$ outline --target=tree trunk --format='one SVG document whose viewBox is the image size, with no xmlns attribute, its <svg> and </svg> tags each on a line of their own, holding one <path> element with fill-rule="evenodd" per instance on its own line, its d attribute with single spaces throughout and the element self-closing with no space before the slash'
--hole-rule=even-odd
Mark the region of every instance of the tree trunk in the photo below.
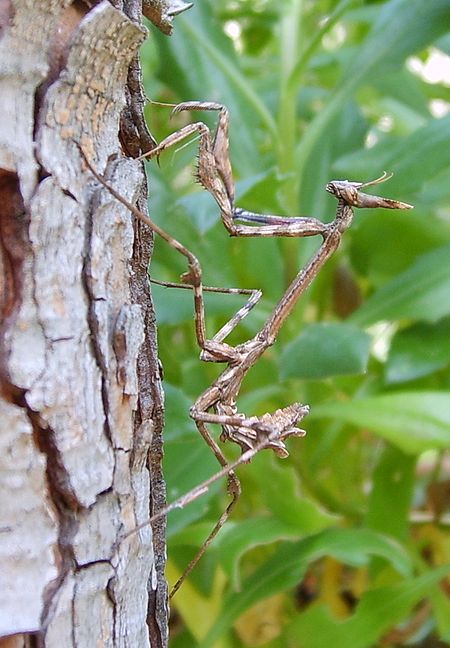
<svg viewBox="0 0 450 648">
<path fill-rule="evenodd" d="M 1 301 L 0 410 L 1 432 L 0 471 L 0 638 L 0 644 L 15 646 L 162 646 L 167 644 L 167 595 L 164 577 L 164 522 L 123 539 L 125 534 L 164 505 L 165 494 L 161 473 L 162 400 L 156 353 L 155 328 L 146 270 L 152 245 L 151 233 L 94 181 L 77 147 L 123 196 L 146 211 L 145 176 L 141 164 L 121 154 L 135 156 L 152 144 L 139 111 L 142 103 L 137 50 L 146 33 L 140 24 L 140 1 L 130 0 L 115 4 L 61 0 L 0 0 L 0 227 Z"/>
</svg>

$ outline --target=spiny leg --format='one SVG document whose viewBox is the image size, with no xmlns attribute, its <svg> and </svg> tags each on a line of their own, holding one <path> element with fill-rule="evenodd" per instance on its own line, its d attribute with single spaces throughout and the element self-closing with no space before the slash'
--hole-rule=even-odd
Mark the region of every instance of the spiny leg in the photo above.
<svg viewBox="0 0 450 648">
<path fill-rule="evenodd" d="M 261 295 L 260 291 L 246 291 L 251 293 L 250 299 L 236 314 L 216 335 L 216 339 L 212 341 L 206 340 L 205 323 L 205 312 L 202 289 L 200 264 L 194 255 L 178 241 L 167 233 L 136 207 L 117 192 L 92 166 L 81 148 L 79 149 L 89 169 L 96 179 L 103 186 L 137 218 L 148 226 L 165 240 L 175 249 L 188 259 L 189 271 L 185 277 L 191 283 L 185 286 L 193 289 L 196 320 L 196 330 L 198 343 L 204 353 L 212 360 L 218 361 L 234 359 L 236 354 L 233 348 L 221 342 L 227 334 L 244 318 L 259 299 Z M 222 467 L 228 472 L 228 492 L 232 499 L 216 524 L 197 555 L 184 572 L 172 591 L 171 596 L 178 590 L 181 584 L 200 559 L 209 545 L 227 520 L 239 497 L 241 490 L 239 480 L 233 471 L 228 469 L 228 463 L 223 453 L 208 431 L 205 422 L 196 419 L 196 425 L 205 441 L 212 450 Z M 240 292 L 246 292 L 239 289 L 234 289 Z"/>
<path fill-rule="evenodd" d="M 295 427 L 295 423 L 309 412 L 309 408 L 305 406 L 290 406 L 273 414 L 248 419 L 242 414 L 225 414 L 209 413 L 207 410 L 214 405 L 227 409 L 226 394 L 223 402 L 219 400 L 221 396 L 219 387 L 213 385 L 201 396 L 197 400 L 190 413 L 205 441 L 212 450 L 223 468 L 222 473 L 226 471 L 228 475 L 227 491 L 231 498 L 227 507 L 196 554 L 175 584 L 170 594 L 172 597 L 199 561 L 215 537 L 227 521 L 238 500 L 241 493 L 240 483 L 234 471 L 235 465 L 248 461 L 259 451 L 271 447 L 279 456 L 286 457 L 288 453 L 282 441 L 290 435 L 304 436 L 305 431 Z M 242 432 L 240 440 L 234 435 L 234 440 L 240 444 L 243 452 L 241 459 L 230 466 L 218 445 L 207 429 L 206 422 L 222 425 L 225 433 L 225 426 Z M 197 497 L 199 493 L 204 491 L 201 486 L 192 491 L 193 496 Z M 240 387 L 236 386 L 236 392 Z"/>
<path fill-rule="evenodd" d="M 203 296 L 202 274 L 200 263 L 194 254 L 176 239 L 169 234 L 134 205 L 127 200 L 110 185 L 96 170 L 89 161 L 82 148 L 78 147 L 90 171 L 98 181 L 102 185 L 139 220 L 148 226 L 170 245 L 187 259 L 189 271 L 182 276 L 191 285 L 194 293 L 195 329 L 197 341 L 201 349 L 209 350 L 209 346 L 206 334 L 205 308 Z"/>
<path fill-rule="evenodd" d="M 190 101 L 179 104 L 173 109 L 173 113 L 184 111 L 218 111 L 219 119 L 213 138 L 207 126 L 199 122 L 185 127 L 162 142 L 160 146 L 166 147 L 187 136 L 185 132 L 197 130 L 200 132 L 200 140 L 198 162 L 198 180 L 212 196 L 220 207 L 223 224 L 232 236 L 249 237 L 272 237 L 276 236 L 291 237 L 306 237 L 320 234 L 324 236 L 327 232 L 328 226 L 317 219 L 308 217 L 284 217 L 275 215 L 254 213 L 235 206 L 235 193 L 229 151 L 228 133 L 229 129 L 229 112 L 223 105 L 213 102 Z M 335 195 L 353 207 L 382 207 L 390 209 L 410 209 L 411 205 L 390 199 L 364 194 L 358 189 L 382 183 L 390 179 L 392 175 L 384 172 L 382 176 L 372 181 L 363 182 L 334 181 L 327 185 L 327 191 L 331 185 L 345 187 L 345 196 Z M 150 152 L 150 157 L 158 153 L 158 148 Z M 252 226 L 242 225 L 236 221 L 253 224 Z"/>
<path fill-rule="evenodd" d="M 195 133 L 199 133 L 197 179 L 212 196 L 220 208 L 222 221 L 230 235 L 242 237 L 273 237 L 277 236 L 294 237 L 304 237 L 322 234 L 326 225 L 317 219 L 306 217 L 297 217 L 291 218 L 272 215 L 257 214 L 235 207 L 235 191 L 229 152 L 229 112 L 223 105 L 213 102 L 190 101 L 179 104 L 173 109 L 172 115 L 183 111 L 212 111 L 220 113 L 214 135 L 203 122 L 194 122 L 183 127 L 163 140 L 153 149 L 138 159 L 158 157 L 162 153 Z M 257 223 L 259 227 L 239 224 L 237 221 Z"/>
<path fill-rule="evenodd" d="M 250 295 L 247 301 L 223 326 L 211 339 L 211 342 L 222 342 L 236 327 L 250 312 L 262 297 L 262 291 L 255 289 L 225 288 L 223 287 L 203 286 L 203 292 L 227 294 Z M 191 284 L 170 282 L 150 279 L 151 283 L 165 287 L 183 289 L 191 289 L 195 288 Z M 202 360 L 208 361 L 208 358 L 202 356 Z"/>
<path fill-rule="evenodd" d="M 240 235 L 269 235 L 307 236 L 321 233 L 324 239 L 322 246 L 305 269 L 301 271 L 282 298 L 257 338 L 269 345 L 274 340 L 279 329 L 289 314 L 298 298 L 313 279 L 322 265 L 338 246 L 342 232 L 349 226 L 351 219 L 348 215 L 337 226 L 338 216 L 330 227 L 312 219 L 298 218 L 288 222 L 280 222 L 281 217 L 268 216 L 264 222 L 264 216 L 241 210 L 235 210 L 231 199 L 232 193 L 230 189 L 227 194 L 225 203 L 226 215 L 231 218 L 239 218 L 244 221 L 262 223 L 262 227 L 247 228 L 252 233 Z M 194 417 L 198 428 L 205 440 L 212 449 L 222 466 L 228 471 L 229 469 L 225 458 L 207 430 L 206 425 L 207 421 L 239 426 L 239 421 L 244 422 L 239 416 L 231 417 L 225 415 L 209 414 L 205 411 L 213 404 L 209 403 L 202 411 L 198 411 Z M 209 544 L 223 525 L 239 496 L 239 483 L 234 475 L 230 473 L 229 489 L 233 498 L 224 514 L 214 528 L 201 550 L 199 555 L 188 568 L 175 588 L 174 593 L 201 557 Z M 198 337 L 200 346 L 211 355 L 211 359 L 233 361 L 238 361 L 238 353 L 227 345 L 219 344 L 218 340 L 214 341 L 206 340 L 203 314 L 203 345 Z M 203 306 L 203 298 L 201 294 L 201 275 L 198 261 L 191 254 L 190 271 L 186 278 L 187 281 L 192 280 L 197 318 L 198 306 L 200 297 Z M 204 124 L 191 125 L 190 133 L 198 130 L 201 135 L 201 145 L 199 165 L 200 171 L 200 162 L 204 163 L 208 156 L 202 153 L 212 154 L 209 132 Z M 226 167 L 220 164 L 213 167 L 215 171 L 211 176 L 213 180 L 222 181 L 220 197 L 226 188 L 221 174 Z M 354 202 L 345 201 L 339 193 L 340 207 L 343 214 L 351 210 L 351 206 L 364 206 Z M 181 136 L 174 134 L 165 146 L 160 146 L 160 151 L 179 140 Z M 392 208 L 408 208 L 403 203 L 387 204 Z M 270 436 L 270 431 L 263 421 L 261 432 Z M 205 184 L 221 207 L 217 193 Z M 292 434 L 292 429 L 281 431 L 286 437 Z M 254 417 L 256 425 L 260 425 L 258 417 Z M 292 223 L 296 229 L 295 234 L 292 230 Z M 178 244 L 173 246 L 176 250 L 180 244 L 174 240 Z M 379 204 L 365 206 L 384 206 Z M 251 365 L 259 358 L 255 357 Z M 358 194 L 359 199 L 365 194 Z M 233 233 L 238 234 L 236 227 Z M 208 109 L 218 109 L 216 106 Z M 196 108 L 202 104 L 196 104 Z"/>
<path fill-rule="evenodd" d="M 153 157 L 196 131 L 200 134 L 198 156 L 197 179 L 212 196 L 220 208 L 222 222 L 231 236 L 248 237 L 260 236 L 265 237 L 283 236 L 290 237 L 304 237 L 322 234 L 326 225 L 315 218 L 303 217 L 292 218 L 259 214 L 235 207 L 235 192 L 229 150 L 229 112 L 222 104 L 211 102 L 190 101 L 179 104 L 173 109 L 172 114 L 184 111 L 215 111 L 219 113 L 219 118 L 213 137 L 205 124 L 197 122 L 184 127 L 161 142 L 159 146 L 144 156 Z M 259 227 L 239 224 L 238 221 L 257 223 Z"/>
<path fill-rule="evenodd" d="M 185 110 L 212 110 L 220 112 L 219 122 L 214 137 L 205 123 L 201 122 L 196 122 L 187 125 L 165 138 L 153 149 L 137 159 L 149 159 L 157 157 L 166 150 L 179 143 L 193 134 L 198 133 L 200 140 L 199 145 L 198 166 L 197 177 L 199 181 L 215 199 L 221 210 L 226 226 L 233 228 L 233 216 L 232 212 L 234 201 L 234 188 L 231 175 L 231 167 L 228 152 L 228 111 L 219 104 L 207 102 L 189 102 L 177 105 L 173 110 L 172 114 Z"/>
<path fill-rule="evenodd" d="M 155 157 L 159 157 L 163 152 L 194 134 L 199 134 L 200 138 L 206 138 L 210 139 L 210 135 L 209 128 L 202 122 L 195 122 L 184 126 L 178 130 L 172 133 L 165 138 L 156 146 L 152 150 L 145 153 L 136 159 L 141 160 L 145 159 L 149 160 Z"/>
<path fill-rule="evenodd" d="M 408 209 L 410 205 L 389 199 L 368 196 L 358 191 L 359 187 L 371 185 L 384 180 L 384 176 L 380 179 L 366 184 L 358 183 L 357 187 L 348 187 L 342 183 L 338 185 L 330 183 L 326 189 L 337 196 L 339 201 L 335 220 L 329 225 L 325 225 L 322 230 L 323 242 L 319 249 L 310 261 L 299 273 L 280 300 L 259 335 L 262 345 L 271 343 L 301 295 L 310 284 L 322 266 L 338 247 L 343 233 L 351 224 L 353 215 L 352 206 L 363 206 Z M 220 394 L 215 394 L 213 386 L 198 400 L 190 412 L 206 441 L 212 448 L 217 447 L 215 453 L 222 465 L 226 467 L 226 460 L 222 464 L 221 451 L 207 431 L 206 422 L 217 423 L 223 426 L 235 426 L 239 429 L 243 429 L 249 425 L 252 419 L 245 419 L 240 415 L 230 416 L 222 414 L 211 414 L 207 412 L 214 400 L 218 401 Z M 203 555 L 207 548 L 226 521 L 239 496 L 237 493 L 197 554 L 180 578 L 171 592 L 172 597 Z M 254 416 L 256 427 L 262 423 L 262 430 L 267 425 L 269 431 L 267 441 L 274 433 L 272 426 L 267 424 L 269 419 L 263 421 Z M 289 428 L 273 441 L 275 450 L 283 435 L 290 436 L 296 428 Z M 250 214 L 257 217 L 257 222 L 267 223 L 262 215 Z M 273 423 L 277 416 L 281 418 L 286 413 L 281 411 L 272 416 Z M 345 202 L 341 195 L 346 192 L 353 197 Z M 260 445 L 259 435 L 255 435 L 256 445 Z M 296 407 L 292 406 L 285 411 L 292 409 L 297 418 Z M 267 217 L 271 227 L 270 219 L 282 220 L 277 217 Z M 309 408 L 303 407 L 303 415 L 307 414 Z M 228 476 L 236 478 L 234 472 L 230 472 Z M 236 393 L 239 389 L 239 383 L 235 388 Z M 283 450 L 282 441 L 279 450 Z M 356 194 L 351 191 L 356 188 Z M 299 435 L 304 431 L 298 430 Z M 252 444 L 247 440 L 250 448 Z"/>
<path fill-rule="evenodd" d="M 198 122 L 184 127 L 164 140 L 145 157 L 153 157 L 175 143 L 179 142 L 196 130 L 200 136 L 197 173 L 197 178 L 200 183 L 212 196 L 220 208 L 223 223 L 231 235 L 236 235 L 233 214 L 235 192 L 229 155 L 229 141 L 228 137 L 229 123 L 229 113 L 224 105 L 213 102 L 190 101 L 179 104 L 173 109 L 172 115 L 183 111 L 213 111 L 219 113 L 218 123 L 213 136 L 205 124 Z"/>
<path fill-rule="evenodd" d="M 261 335 L 271 341 L 275 340 L 281 327 L 293 309 L 299 298 L 303 294 L 325 263 L 338 248 L 343 234 L 352 224 L 354 207 L 398 209 L 411 209 L 411 205 L 398 201 L 365 194 L 358 190 L 362 187 L 369 186 L 388 180 L 391 176 L 385 173 L 380 178 L 365 183 L 344 181 L 332 181 L 326 185 L 326 190 L 334 195 L 339 200 L 334 220 L 328 224 L 323 225 L 322 237 L 323 241 L 320 247 L 307 264 L 298 273 L 272 312 L 261 331 Z"/>
<path fill-rule="evenodd" d="M 238 478 L 233 470 L 229 469 L 229 465 L 225 457 L 214 439 L 210 434 L 205 423 L 196 419 L 197 428 L 207 444 L 211 448 L 222 467 L 228 471 L 227 478 L 227 492 L 231 498 L 225 510 L 220 517 L 194 557 L 189 563 L 170 591 L 169 598 L 172 598 L 195 567 L 201 559 L 216 536 L 227 521 L 232 511 L 237 503 L 241 493 L 241 486 Z"/>
<path fill-rule="evenodd" d="M 213 136 L 209 141 L 209 153 L 213 156 L 214 162 L 214 167 L 223 184 L 228 200 L 227 209 L 232 208 L 234 204 L 235 193 L 229 151 L 229 114 L 227 108 L 221 104 L 213 102 L 207 102 L 191 101 L 179 104 L 173 109 L 172 114 L 184 111 L 213 111 L 219 113 L 218 122 Z M 210 166 L 206 172 L 201 167 L 203 163 L 199 156 L 199 180 L 205 187 L 209 191 L 214 194 L 215 184 L 211 186 L 212 176 L 207 172 L 212 170 Z M 207 155 L 203 152 L 204 159 L 206 163 L 210 164 L 211 160 L 211 156 Z M 214 198 L 219 199 L 222 193 Z M 200 156 L 203 154 L 200 149 Z"/>
</svg>

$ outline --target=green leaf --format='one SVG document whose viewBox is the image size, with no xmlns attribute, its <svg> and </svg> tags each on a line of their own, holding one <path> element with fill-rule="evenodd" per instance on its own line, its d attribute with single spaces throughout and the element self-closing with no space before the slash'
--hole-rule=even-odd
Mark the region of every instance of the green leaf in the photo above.
<svg viewBox="0 0 450 648">
<path fill-rule="evenodd" d="M 421 599 L 428 597 L 431 589 L 436 587 L 439 581 L 450 572 L 450 566 L 446 565 L 429 571 L 422 575 L 391 586 L 377 588 L 367 592 L 363 595 L 353 615 L 345 620 L 333 618 L 325 605 L 312 606 L 293 622 L 287 634 L 290 641 L 295 641 L 302 637 L 302 647 L 307 648 L 325 648 L 331 645 L 335 648 L 364 648 L 377 645 L 382 635 L 403 619 Z"/>
<path fill-rule="evenodd" d="M 167 498 L 169 504 L 192 489 L 217 471 L 217 462 L 208 448 L 202 443 L 200 438 L 186 439 L 165 444 L 164 470 L 167 477 Z M 168 538 L 195 520 L 204 517 L 208 510 L 210 500 L 221 487 L 221 483 L 215 483 L 202 496 L 182 509 L 177 509 L 171 512 L 168 517 Z"/>
<path fill-rule="evenodd" d="M 283 378 L 289 377 L 317 379 L 341 375 L 360 374 L 366 371 L 369 356 L 370 336 L 353 325 L 334 323 L 319 323 L 307 327 L 301 335 L 285 347 L 281 359 L 281 374 Z"/>
<path fill-rule="evenodd" d="M 188 416 L 190 402 L 180 389 L 165 383 L 164 388 L 166 396 L 165 413 L 166 422 L 164 468 L 167 481 L 167 496 L 168 504 L 190 490 L 205 479 L 217 471 L 217 461 L 198 433 L 194 423 Z M 205 515 L 211 498 L 221 485 L 215 483 L 203 496 L 183 509 L 178 509 L 169 514 L 168 521 L 168 536 L 172 535 L 194 520 Z"/>
<path fill-rule="evenodd" d="M 417 118 L 429 119 L 429 109 L 427 98 L 422 91 L 422 82 L 417 76 L 404 67 L 395 70 L 388 74 L 376 77 L 374 84 L 379 94 L 381 101 L 386 97 L 389 101 L 393 99 L 407 111 L 411 113 L 410 117 L 406 114 L 394 120 L 396 125 L 403 130 L 409 126 L 408 122 L 410 118 L 414 120 L 417 125 Z M 406 125 L 403 119 L 404 116 L 406 119 Z"/>
<path fill-rule="evenodd" d="M 396 320 L 409 318 L 420 319 L 433 322 L 450 313 L 450 265 L 449 261 L 450 244 L 421 256 L 410 268 L 386 284 L 369 298 L 349 319 L 351 323 L 361 326 L 366 326 L 382 320 Z"/>
<path fill-rule="evenodd" d="M 407 453 L 418 454 L 429 449 L 445 449 L 450 447 L 450 394 L 443 392 L 418 392 L 397 393 L 360 399 L 351 401 L 328 403 L 316 406 L 309 416 L 319 418 L 331 418 L 349 423 L 362 428 L 367 427 L 378 435 L 389 441 Z"/>
<path fill-rule="evenodd" d="M 217 205 L 209 193 L 203 191 L 199 191 L 183 197 L 177 203 L 187 212 L 188 216 L 195 225 L 200 233 L 204 234 L 217 223 L 219 216 L 219 211 Z"/>
<path fill-rule="evenodd" d="M 449 643 L 450 641 L 450 601 L 443 588 L 435 588 L 429 593 L 429 598 L 432 606 L 434 618 L 436 619 L 436 625 L 440 636 L 444 642 Z"/>
<path fill-rule="evenodd" d="M 369 178 L 377 168 L 379 170 L 386 169 L 395 173 L 394 181 L 390 184 L 406 195 L 417 194 L 425 181 L 431 180 L 439 173 L 450 165 L 450 114 L 440 119 L 431 119 L 421 128 L 417 129 L 407 137 L 393 137 L 385 138 L 372 148 L 360 150 L 342 157 L 336 162 L 336 168 L 342 173 L 352 173 L 357 168 L 360 176 Z"/>
<path fill-rule="evenodd" d="M 225 528 L 218 540 L 217 545 L 222 558 L 223 567 L 232 580 L 235 590 L 240 588 L 239 571 L 239 563 L 245 553 L 258 545 L 266 544 L 283 539 L 298 539 L 307 534 L 314 534 L 337 522 L 337 517 L 329 514 L 320 508 L 318 504 L 301 496 L 300 478 L 294 468 L 281 462 L 270 454 L 261 454 L 252 464 L 249 470 L 248 478 L 252 477 L 256 482 L 258 490 L 263 500 L 263 504 L 271 516 L 262 516 L 238 522 L 229 528 Z M 267 479 L 269 473 L 271 478 Z"/>
<path fill-rule="evenodd" d="M 368 527 L 372 529 L 403 541 L 407 540 L 410 526 L 409 515 L 413 495 L 416 458 L 402 453 L 399 449 L 392 446 L 385 446 L 373 475 L 371 491 L 368 500 L 368 509 L 365 522 Z M 395 491 L 395 497 L 391 496 Z"/>
<path fill-rule="evenodd" d="M 337 518 L 321 509 L 315 502 L 305 498 L 302 489 L 302 482 L 297 470 L 293 467 L 282 462 L 271 454 L 259 456 L 249 469 L 266 508 L 276 517 L 295 530 L 299 536 L 309 533 L 316 533 L 325 527 L 337 523 Z M 301 450 L 295 446 L 295 439 L 289 448 L 293 454 Z M 269 473 L 272 479 L 266 478 Z M 301 439 L 296 441 L 301 445 Z"/>
<path fill-rule="evenodd" d="M 367 37 L 358 49 L 357 56 L 352 56 L 349 63 L 343 72 L 341 82 L 336 85 L 336 90 L 323 109 L 309 125 L 308 129 L 297 149 L 296 164 L 299 174 L 303 175 L 309 156 L 319 140 L 324 129 L 334 116 L 354 93 L 357 87 L 373 76 L 392 71 L 409 55 L 420 50 L 446 32 L 450 19 L 450 6 L 447 0 L 430 0 L 426 3 L 421 0 L 395 0 L 384 3 Z"/>
<path fill-rule="evenodd" d="M 196 3 L 187 16 L 177 17 L 177 28 L 170 40 L 159 34 L 155 34 L 160 52 L 160 60 L 164 63 L 161 72 L 164 76 L 164 80 L 177 89 L 183 100 L 194 99 L 213 99 L 218 97 L 216 90 L 220 88 L 220 99 L 235 117 L 231 122 L 231 141 L 232 151 L 239 150 L 239 156 L 233 156 L 236 168 L 257 173 L 261 171 L 253 134 L 255 122 L 262 120 L 266 128 L 275 133 L 275 125 L 271 115 L 242 72 L 235 52 L 230 41 L 215 20 L 210 6 L 206 3 Z M 199 113 L 201 119 L 211 123 L 206 113 Z"/>
<path fill-rule="evenodd" d="M 450 166 L 441 170 L 423 184 L 419 193 L 416 199 L 423 205 L 447 205 L 450 198 Z"/>
<path fill-rule="evenodd" d="M 196 436 L 195 425 L 188 415 L 191 404 L 189 400 L 182 390 L 166 382 L 164 383 L 165 403 L 165 420 L 166 426 L 165 443 L 188 437 L 194 438 Z"/>
<path fill-rule="evenodd" d="M 431 374 L 435 371 L 444 367 L 450 362 L 450 319 L 447 318 L 433 325 L 421 324 L 410 327 L 397 333 L 392 341 L 385 372 L 386 381 L 391 384 L 413 380 L 419 377 Z"/>
<path fill-rule="evenodd" d="M 408 55 L 421 49 L 447 32 L 450 18 L 450 6 L 446 0 L 429 0 L 426 4 L 419 0 L 394 0 L 384 4 L 369 34 L 359 55 L 353 59 L 345 72 L 345 79 L 348 84 L 355 84 L 355 80 L 346 77 L 353 72 L 360 81 L 369 73 L 373 75 L 395 69 Z M 422 25 L 423 29 L 417 29 L 418 24 Z"/>
<path fill-rule="evenodd" d="M 356 213 L 356 226 L 351 233 L 350 252 L 353 266 L 368 279 L 373 288 L 377 289 L 415 264 L 419 256 L 434 251 L 450 240 L 450 230 L 446 224 L 437 218 L 429 215 L 425 216 L 417 210 L 409 211 L 366 210 L 364 214 Z M 396 188 L 385 192 L 389 196 L 404 197 Z M 382 246 L 378 243 L 383 240 Z"/>
<path fill-rule="evenodd" d="M 399 544 L 375 532 L 363 529 L 330 529 L 294 544 L 283 544 L 273 556 L 244 581 L 240 592 L 231 592 L 225 600 L 221 616 L 201 644 L 200 648 L 209 648 L 232 625 L 236 618 L 257 602 L 294 586 L 301 580 L 309 564 L 324 556 L 332 556 L 341 561 L 354 566 L 361 566 L 367 564 L 373 554 L 383 557 L 401 574 L 408 575 L 412 571 L 409 555 Z"/>
<path fill-rule="evenodd" d="M 281 208 L 277 195 L 278 190 L 286 178 L 281 178 L 275 168 L 271 168 L 266 171 L 255 176 L 250 176 L 236 184 L 236 193 L 239 203 L 249 210 L 264 213 L 279 213 Z"/>
<path fill-rule="evenodd" d="M 183 289 L 169 288 L 154 284 L 152 286 L 152 295 L 159 324 L 168 324 L 173 325 L 192 320 L 193 304 L 193 295 L 191 290 Z M 159 263 L 152 263 L 152 276 L 159 279 L 164 273 L 160 270 Z"/>
<path fill-rule="evenodd" d="M 272 516 L 254 516 L 250 519 L 227 525 L 219 537 L 215 547 L 221 554 L 221 560 L 223 568 L 231 580 L 234 589 L 240 589 L 239 565 L 244 554 L 257 546 L 269 544 L 279 540 L 298 539 L 298 531 L 292 526 Z"/>
</svg>

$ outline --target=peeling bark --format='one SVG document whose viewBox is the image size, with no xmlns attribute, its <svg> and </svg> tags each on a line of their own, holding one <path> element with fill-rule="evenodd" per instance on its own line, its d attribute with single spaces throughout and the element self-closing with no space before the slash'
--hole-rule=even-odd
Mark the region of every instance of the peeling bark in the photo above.
<svg viewBox="0 0 450 648">
<path fill-rule="evenodd" d="M 190 8 L 194 4 L 191 2 L 187 2 L 184 0 L 143 0 L 142 5 L 143 14 L 150 20 L 165 34 L 171 34 L 173 26 L 172 23 L 175 16 Z"/>
<path fill-rule="evenodd" d="M 162 519 L 154 529 L 147 528 L 121 542 L 121 537 L 165 505 L 165 493 L 161 470 L 162 397 L 157 363 L 154 315 L 146 272 L 152 248 L 152 234 L 95 182 L 84 166 L 77 142 L 96 167 L 122 195 L 146 210 L 146 182 L 141 164 L 129 158 L 153 146 L 140 113 L 143 104 L 137 50 L 146 34 L 140 22 L 140 2 L 131 0 L 120 3 L 55 0 L 0 0 L 0 185 L 0 269 L 1 273 L 0 386 L 1 451 L 0 456 L 0 637 L 15 635 L 14 645 L 69 646 L 167 646 L 167 591 L 163 573 L 165 554 L 165 525 Z"/>
</svg>

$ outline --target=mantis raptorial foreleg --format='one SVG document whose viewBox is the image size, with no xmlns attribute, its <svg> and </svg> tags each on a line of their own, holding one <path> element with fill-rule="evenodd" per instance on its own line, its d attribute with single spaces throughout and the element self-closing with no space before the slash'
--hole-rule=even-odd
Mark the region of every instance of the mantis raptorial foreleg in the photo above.
<svg viewBox="0 0 450 648">
<path fill-rule="evenodd" d="M 327 260 L 338 248 L 343 234 L 351 225 L 354 207 L 382 207 L 390 209 L 410 209 L 408 204 L 363 193 L 362 188 L 386 181 L 391 177 L 386 174 L 370 182 L 331 181 L 325 188 L 339 200 L 335 217 L 330 223 L 324 223 L 314 218 L 304 217 L 291 218 L 249 212 L 235 206 L 234 187 L 228 151 L 228 110 L 219 104 L 206 102 L 186 102 L 175 107 L 174 112 L 189 110 L 216 110 L 220 116 L 214 136 L 203 122 L 191 123 L 169 136 L 144 157 L 155 157 L 195 133 L 199 135 L 198 180 L 211 194 L 220 208 L 222 222 L 231 236 L 296 237 L 322 236 L 322 242 L 315 254 L 289 285 L 260 331 L 251 339 L 234 347 L 223 341 L 261 297 L 259 291 L 253 291 L 246 305 L 211 339 L 206 337 L 205 312 L 200 264 L 193 254 L 120 195 L 87 163 L 97 180 L 138 218 L 144 222 L 187 259 L 188 271 L 183 277 L 184 286 L 193 290 L 194 298 L 196 338 L 201 350 L 201 359 L 213 362 L 225 362 L 227 366 L 216 380 L 196 400 L 190 411 L 200 433 L 212 450 L 222 467 L 220 475 L 228 474 L 228 491 L 232 499 L 199 551 L 175 585 L 171 594 L 175 593 L 226 521 L 240 494 L 240 484 L 233 470 L 241 461 L 230 466 L 208 428 L 210 423 L 222 426 L 221 441 L 229 440 L 238 444 L 243 452 L 242 460 L 248 460 L 261 449 L 270 448 L 281 457 L 289 456 L 284 441 L 291 436 L 303 436 L 306 432 L 296 425 L 310 412 L 308 406 L 297 403 L 264 415 L 248 417 L 238 412 L 237 399 L 244 378 L 268 347 L 274 343 L 278 333 L 299 298 L 308 287 Z M 203 485 L 191 494 L 193 499 L 207 486 Z M 188 493 L 180 502 L 190 501 Z"/>
</svg>

